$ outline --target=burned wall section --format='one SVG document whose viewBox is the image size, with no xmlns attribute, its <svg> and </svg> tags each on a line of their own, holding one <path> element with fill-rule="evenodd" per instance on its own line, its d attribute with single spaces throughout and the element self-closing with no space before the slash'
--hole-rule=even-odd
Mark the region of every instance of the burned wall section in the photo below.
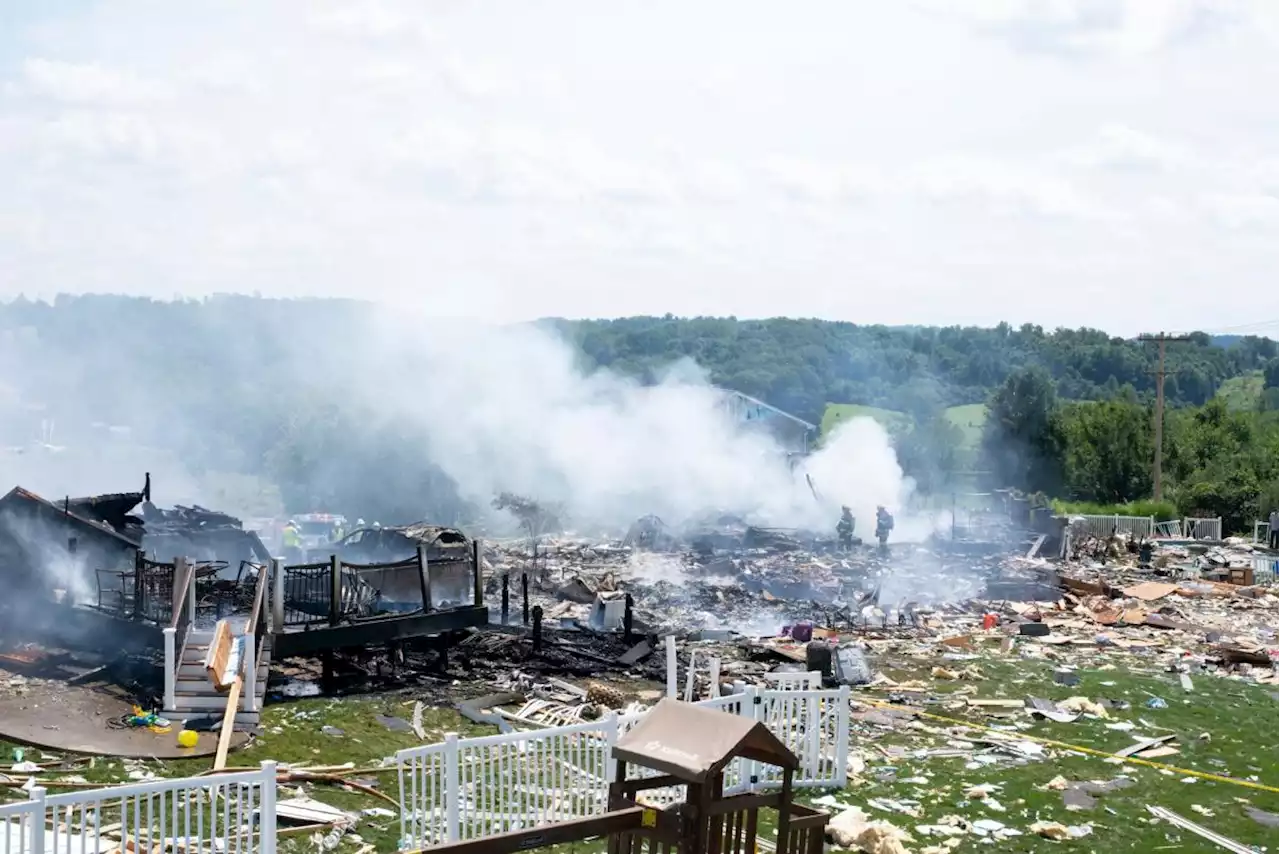
<svg viewBox="0 0 1280 854">
<path fill-rule="evenodd" d="M 23 597 L 38 596 L 43 599 L 62 599 L 70 604 L 94 601 L 97 596 L 96 570 L 127 572 L 132 570 L 139 543 L 98 523 L 71 512 L 69 502 L 62 508 L 20 487 L 0 499 L 0 578 L 8 591 Z"/>
</svg>

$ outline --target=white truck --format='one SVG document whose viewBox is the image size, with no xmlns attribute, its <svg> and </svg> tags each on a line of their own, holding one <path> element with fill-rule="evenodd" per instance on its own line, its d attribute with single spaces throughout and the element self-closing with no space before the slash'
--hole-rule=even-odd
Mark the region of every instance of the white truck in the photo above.
<svg viewBox="0 0 1280 854">
<path fill-rule="evenodd" d="M 330 548 L 336 540 L 335 532 L 341 532 L 344 536 L 347 531 L 347 519 L 340 515 L 320 513 L 313 513 L 293 516 L 292 519 L 299 525 L 300 547 L 303 553 L 308 555 L 308 560 L 322 556 L 327 557 Z"/>
</svg>

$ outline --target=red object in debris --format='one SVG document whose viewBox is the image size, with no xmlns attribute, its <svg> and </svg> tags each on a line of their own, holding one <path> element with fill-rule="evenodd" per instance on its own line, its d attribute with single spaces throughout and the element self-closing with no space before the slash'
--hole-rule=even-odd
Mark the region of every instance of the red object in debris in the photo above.
<svg viewBox="0 0 1280 854">
<path fill-rule="evenodd" d="M 985 632 L 993 629 L 998 625 L 998 616 L 993 613 L 986 613 L 983 618 L 982 627 Z"/>
</svg>

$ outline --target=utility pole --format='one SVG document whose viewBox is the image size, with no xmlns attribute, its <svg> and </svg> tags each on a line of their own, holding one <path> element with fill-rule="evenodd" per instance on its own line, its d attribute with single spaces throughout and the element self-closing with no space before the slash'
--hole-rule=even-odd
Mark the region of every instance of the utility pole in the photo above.
<svg viewBox="0 0 1280 854">
<path fill-rule="evenodd" d="M 1162 332 L 1153 335 L 1145 334 L 1138 336 L 1139 341 L 1155 341 L 1158 346 L 1158 366 L 1156 372 L 1156 402 L 1154 418 L 1154 456 L 1152 473 L 1153 479 L 1153 494 L 1155 502 L 1162 500 L 1162 472 L 1164 393 L 1166 343 L 1171 342 L 1183 342 L 1191 340 L 1189 335 L 1169 335 Z"/>
</svg>

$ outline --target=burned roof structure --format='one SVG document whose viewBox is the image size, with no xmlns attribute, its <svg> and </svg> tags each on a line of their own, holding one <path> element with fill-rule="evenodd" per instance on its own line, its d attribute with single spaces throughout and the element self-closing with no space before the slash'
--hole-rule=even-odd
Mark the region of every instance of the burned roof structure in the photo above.
<svg viewBox="0 0 1280 854">
<path fill-rule="evenodd" d="M 177 506 L 169 510 L 162 509 L 147 501 L 142 506 L 142 519 L 146 528 L 141 547 L 153 559 L 167 560 L 178 554 L 199 561 L 225 562 L 234 570 L 243 561 L 268 563 L 272 556 L 254 531 L 244 529 L 240 519 L 227 514 L 196 506 Z"/>
<path fill-rule="evenodd" d="M 140 551 L 154 560 L 169 560 L 179 555 L 198 561 L 226 562 L 233 572 L 241 561 L 269 562 L 270 555 L 255 533 L 243 529 L 238 518 L 199 507 L 180 507 L 164 511 L 151 503 L 151 477 L 147 473 L 142 491 L 104 494 L 51 501 L 19 485 L 0 499 L 0 572 L 7 578 L 23 578 L 37 583 L 55 576 L 61 585 L 75 587 L 77 577 L 89 585 L 95 570 L 131 570 Z"/>
<path fill-rule="evenodd" d="M 0 499 L 0 575 L 7 583 L 26 589 L 75 588 L 81 580 L 87 586 L 95 568 L 130 568 L 141 542 L 140 529 L 126 521 L 118 511 L 127 498 L 94 504 L 86 499 L 65 499 L 58 504 L 18 485 Z M 120 524 L 119 530 L 108 522 L 107 517 Z"/>
</svg>

